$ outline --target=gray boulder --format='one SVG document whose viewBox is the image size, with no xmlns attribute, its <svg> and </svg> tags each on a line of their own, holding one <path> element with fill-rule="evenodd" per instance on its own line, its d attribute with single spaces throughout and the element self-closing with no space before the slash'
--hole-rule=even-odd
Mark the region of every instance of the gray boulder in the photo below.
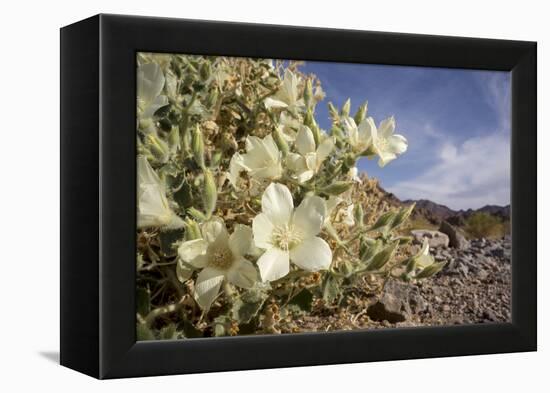
<svg viewBox="0 0 550 393">
<path fill-rule="evenodd" d="M 427 230 L 419 229 L 417 230 L 412 230 L 411 233 L 413 237 L 414 242 L 418 244 L 422 244 L 424 239 L 426 238 L 430 247 L 432 248 L 436 248 L 440 247 L 445 248 L 449 246 L 449 238 L 446 234 L 439 231 Z"/>
<path fill-rule="evenodd" d="M 454 248 L 460 249 L 464 249 L 468 248 L 469 244 L 465 237 L 460 231 L 460 230 L 456 228 L 450 224 L 446 221 L 442 221 L 440 226 L 439 231 L 445 234 L 449 237 L 449 245 Z"/>
</svg>

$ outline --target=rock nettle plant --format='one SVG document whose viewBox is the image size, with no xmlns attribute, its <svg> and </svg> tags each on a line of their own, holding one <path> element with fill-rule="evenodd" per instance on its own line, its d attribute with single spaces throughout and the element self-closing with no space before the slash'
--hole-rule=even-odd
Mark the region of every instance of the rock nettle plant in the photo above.
<svg viewBox="0 0 550 393">
<path fill-rule="evenodd" d="M 301 331 L 295 321 L 308 314 L 337 314 L 361 296 L 376 296 L 389 278 L 413 282 L 435 275 L 444 265 L 433 260 L 426 243 L 419 253 L 411 255 L 407 246 L 411 239 L 398 232 L 415 206 L 391 209 L 372 192 L 375 181 L 358 175 L 356 164 L 361 157 L 376 158 L 381 168 L 407 150 L 407 139 L 393 132 L 397 126 L 393 117 L 376 124 L 368 115 L 366 101 L 352 116 L 348 99 L 340 109 L 328 102 L 332 125 L 331 130 L 320 130 L 314 111 L 325 95 L 316 76 L 300 73 L 299 63 L 254 59 L 140 53 L 137 60 L 137 144 L 138 148 L 137 281 L 137 333 L 140 340 Z"/>
</svg>

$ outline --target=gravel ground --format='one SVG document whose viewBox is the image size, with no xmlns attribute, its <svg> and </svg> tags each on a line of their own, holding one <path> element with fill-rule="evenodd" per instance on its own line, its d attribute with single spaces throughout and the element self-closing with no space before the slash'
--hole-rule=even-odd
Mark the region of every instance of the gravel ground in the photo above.
<svg viewBox="0 0 550 393">
<path fill-rule="evenodd" d="M 442 271 L 432 278 L 416 284 L 404 283 L 393 280 L 387 283 L 382 294 L 377 297 L 361 298 L 359 287 L 357 301 L 339 309 L 328 309 L 322 306 L 316 307 L 310 315 L 292 321 L 292 331 L 324 331 L 396 327 L 427 326 L 502 322 L 511 321 L 511 243 L 509 238 L 493 240 L 482 239 L 466 242 L 463 249 L 444 247 L 432 250 L 436 260 L 446 260 L 448 263 Z"/>
</svg>

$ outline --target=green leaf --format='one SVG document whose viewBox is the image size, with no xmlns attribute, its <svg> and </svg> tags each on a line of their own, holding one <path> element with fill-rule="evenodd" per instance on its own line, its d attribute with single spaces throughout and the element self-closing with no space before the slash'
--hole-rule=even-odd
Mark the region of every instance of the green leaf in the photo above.
<svg viewBox="0 0 550 393">
<path fill-rule="evenodd" d="M 437 262 L 428 266 L 421 271 L 417 274 L 415 276 L 416 279 L 423 279 L 428 278 L 434 275 L 440 271 L 442 270 L 442 269 L 446 264 L 446 262 Z"/>
<path fill-rule="evenodd" d="M 301 311 L 306 312 L 311 312 L 313 300 L 313 295 L 308 289 L 304 288 L 296 295 L 292 297 L 288 303 L 290 305 L 294 305 L 298 307 Z"/>
<path fill-rule="evenodd" d="M 385 266 L 393 256 L 396 250 L 399 243 L 400 242 L 396 241 L 391 244 L 375 255 L 372 259 L 368 264 L 366 270 L 369 271 L 373 271 L 378 270 Z"/>
<path fill-rule="evenodd" d="M 172 230 L 161 231 L 159 235 L 160 247 L 162 254 L 167 257 L 172 257 L 176 256 L 177 252 L 176 248 L 174 247 L 174 243 L 182 239 L 184 234 L 184 229 L 176 229 Z"/>
<path fill-rule="evenodd" d="M 332 303 L 340 296 L 341 292 L 340 282 L 341 280 L 330 274 L 326 274 L 324 282 L 323 280 L 322 286 L 323 300 L 328 303 Z"/>
<path fill-rule="evenodd" d="M 396 215 L 392 223 L 391 224 L 391 229 L 394 229 L 400 225 L 408 219 L 416 205 L 417 204 L 413 203 L 410 206 L 401 208 L 399 212 Z"/>
<path fill-rule="evenodd" d="M 373 226 L 369 228 L 370 231 L 379 230 L 384 230 L 392 225 L 396 217 L 396 213 L 392 211 L 388 212 L 387 212 L 380 216 Z"/>
<path fill-rule="evenodd" d="M 162 328 L 159 335 L 161 340 L 169 340 L 176 339 L 177 337 L 177 333 L 176 326 L 174 323 L 170 323 L 170 324 Z"/>
<path fill-rule="evenodd" d="M 185 180 L 181 186 L 173 195 L 174 199 L 182 209 L 187 209 L 193 206 L 194 200 L 191 186 Z"/>
<path fill-rule="evenodd" d="M 153 332 L 147 325 L 142 323 L 138 323 L 136 329 L 136 335 L 137 341 L 156 340 L 155 336 Z"/>
<path fill-rule="evenodd" d="M 188 338 L 194 338 L 203 337 L 203 332 L 195 327 L 190 321 L 184 319 L 183 324 L 183 332 L 185 337 Z"/>
<path fill-rule="evenodd" d="M 137 286 L 136 293 L 136 299 L 137 311 L 141 316 L 145 317 L 150 311 L 150 293 L 149 289 L 138 287 Z"/>
<path fill-rule="evenodd" d="M 229 331 L 228 330 L 230 326 L 232 321 L 231 318 L 225 315 L 221 315 L 217 317 L 216 317 L 213 322 L 214 323 L 213 328 L 215 337 L 225 336 L 229 335 Z"/>
<path fill-rule="evenodd" d="M 248 323 L 257 316 L 268 296 L 266 290 L 258 288 L 252 288 L 244 293 L 234 301 L 231 311 L 232 318 L 242 324 L 246 324 Z"/>
</svg>

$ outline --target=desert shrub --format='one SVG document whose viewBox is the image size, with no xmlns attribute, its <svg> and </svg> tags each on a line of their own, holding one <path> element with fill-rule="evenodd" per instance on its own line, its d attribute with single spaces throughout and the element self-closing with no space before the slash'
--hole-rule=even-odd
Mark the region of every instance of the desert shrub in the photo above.
<svg viewBox="0 0 550 393">
<path fill-rule="evenodd" d="M 279 333 L 299 330 L 292 322 L 294 317 L 320 310 L 336 313 L 339 306 L 356 298 L 355 283 L 362 281 L 370 286 L 363 291 L 377 293 L 387 279 L 420 280 L 436 274 L 444 265 L 431 258 L 426 244 L 418 255 L 408 255 L 404 246 L 411 240 L 396 232 L 407 220 L 415 205 L 393 208 L 384 201 L 373 180 L 357 174 L 357 161 L 362 157 L 377 158 L 381 167 L 406 151 L 408 141 L 402 136 L 393 134 L 395 123 L 393 116 L 377 125 L 367 114 L 366 102 L 352 115 L 349 99 L 338 109 L 328 102 L 332 125 L 329 131 L 321 130 L 315 118 L 315 108 L 324 97 L 320 81 L 313 75 L 301 74 L 298 63 L 253 59 L 140 53 L 138 57 L 137 82 L 138 207 L 137 222 L 137 334 L 139 339 L 183 338 L 258 333 Z"/>
<path fill-rule="evenodd" d="M 504 223 L 500 218 L 484 212 L 477 212 L 466 218 L 465 222 L 464 229 L 469 236 L 473 238 L 496 238 L 504 236 L 509 226 Z"/>
</svg>

